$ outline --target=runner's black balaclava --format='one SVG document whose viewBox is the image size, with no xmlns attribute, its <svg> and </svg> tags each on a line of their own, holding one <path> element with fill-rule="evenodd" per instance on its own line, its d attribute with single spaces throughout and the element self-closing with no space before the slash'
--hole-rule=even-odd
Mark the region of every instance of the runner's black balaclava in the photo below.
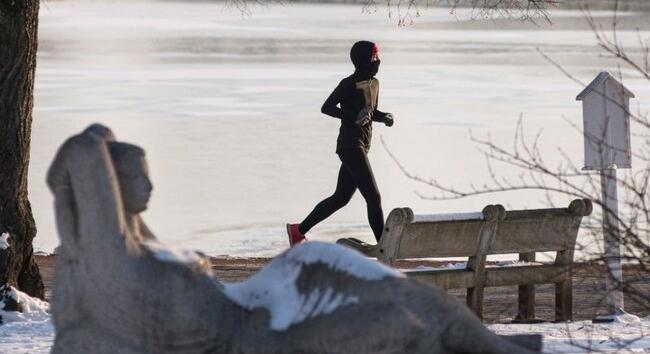
<svg viewBox="0 0 650 354">
<path fill-rule="evenodd" d="M 361 79 L 369 79 L 373 77 L 377 74 L 380 62 L 380 60 L 371 63 L 372 56 L 378 53 L 379 49 L 375 43 L 367 41 L 358 41 L 352 47 L 350 53 L 351 60 L 355 67 L 355 72 Z"/>
</svg>

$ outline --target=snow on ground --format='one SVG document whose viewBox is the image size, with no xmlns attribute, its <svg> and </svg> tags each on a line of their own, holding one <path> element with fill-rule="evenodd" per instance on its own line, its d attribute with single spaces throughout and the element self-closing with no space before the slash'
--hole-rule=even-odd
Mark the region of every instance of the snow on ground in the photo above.
<svg viewBox="0 0 650 354">
<path fill-rule="evenodd" d="M 581 321 L 566 323 L 516 324 L 496 324 L 487 326 L 495 333 L 508 335 L 541 333 L 544 337 L 544 353 L 585 353 L 596 352 L 619 353 L 650 353 L 650 316 L 640 320 L 637 316 L 626 315 L 613 323 L 601 323 L 595 324 L 590 321 Z"/>
<path fill-rule="evenodd" d="M 581 321 L 565 323 L 517 324 L 495 324 L 487 326 L 494 332 L 507 335 L 540 333 L 544 335 L 544 353 L 580 353 L 597 352 L 620 353 L 650 353 L 650 317 L 639 319 L 633 316 L 622 316 L 615 323 L 593 324 L 589 321 Z M 49 312 L 49 305 L 37 299 L 33 299 L 23 293 L 16 291 L 14 296 L 26 308 L 24 313 L 12 313 L 0 310 L 4 322 L 0 327 L 0 353 L 19 353 L 42 354 L 49 353 L 54 339 L 54 330 Z M 324 294 L 322 298 L 334 299 L 331 295 Z M 0 309 L 5 306 L 0 302 Z M 338 301 L 329 301 L 330 304 Z"/>
<path fill-rule="evenodd" d="M 32 298 L 26 294 L 15 289 L 11 289 L 10 296 L 23 306 L 24 312 L 10 312 L 4 311 L 4 303 L 0 301 L 0 315 L 2 318 L 2 323 L 0 326 L 0 353 L 49 353 L 54 337 L 54 330 L 49 312 L 49 304 L 38 299 Z"/>
</svg>

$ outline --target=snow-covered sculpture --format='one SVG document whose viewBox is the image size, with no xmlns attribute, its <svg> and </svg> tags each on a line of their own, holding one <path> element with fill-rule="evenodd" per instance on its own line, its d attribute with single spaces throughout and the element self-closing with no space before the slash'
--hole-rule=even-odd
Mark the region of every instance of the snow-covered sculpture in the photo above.
<svg viewBox="0 0 650 354">
<path fill-rule="evenodd" d="M 143 150 L 133 145 L 118 143 L 108 128 L 95 124 L 64 143 L 58 152 L 48 174 L 48 183 L 55 196 L 56 216 L 61 245 L 57 251 L 52 306 L 56 335 L 53 353 L 367 353 L 528 353 L 524 346 L 540 348 L 540 338 L 516 337 L 505 338 L 493 334 L 465 307 L 443 291 L 406 279 L 397 271 L 365 258 L 356 252 L 338 245 L 314 242 L 305 243 L 278 256 L 248 281 L 237 284 L 222 284 L 212 277 L 207 260 L 192 252 L 171 249 L 157 242 L 138 214 L 146 208 L 151 190 Z"/>
</svg>

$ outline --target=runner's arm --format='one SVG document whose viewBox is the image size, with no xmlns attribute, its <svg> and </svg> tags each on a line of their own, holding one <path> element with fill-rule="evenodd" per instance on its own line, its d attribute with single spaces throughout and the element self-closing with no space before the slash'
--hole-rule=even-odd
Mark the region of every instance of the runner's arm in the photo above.
<svg viewBox="0 0 650 354">
<path fill-rule="evenodd" d="M 389 127 L 393 125 L 393 115 L 390 113 L 381 111 L 377 109 L 378 105 L 378 99 L 379 93 L 377 93 L 375 104 L 375 109 L 372 115 L 372 120 L 375 121 L 383 123 L 387 126 Z"/>
<path fill-rule="evenodd" d="M 321 110 L 322 113 L 330 116 L 351 122 L 355 121 L 357 117 L 357 112 L 339 107 L 342 99 L 345 95 L 346 88 L 342 80 L 337 87 L 336 87 L 323 104 Z"/>
</svg>

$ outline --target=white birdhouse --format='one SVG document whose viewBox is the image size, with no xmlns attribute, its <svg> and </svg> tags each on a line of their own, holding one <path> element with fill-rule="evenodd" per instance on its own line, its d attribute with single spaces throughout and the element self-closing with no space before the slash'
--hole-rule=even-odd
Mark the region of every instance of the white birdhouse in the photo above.
<svg viewBox="0 0 650 354">
<path fill-rule="evenodd" d="M 629 99 L 635 95 L 607 72 L 601 72 L 575 99 L 583 102 L 583 109 L 584 135 L 585 170 L 596 170 L 620 168 L 631 168 L 631 156 L 629 110 Z"/>
</svg>

